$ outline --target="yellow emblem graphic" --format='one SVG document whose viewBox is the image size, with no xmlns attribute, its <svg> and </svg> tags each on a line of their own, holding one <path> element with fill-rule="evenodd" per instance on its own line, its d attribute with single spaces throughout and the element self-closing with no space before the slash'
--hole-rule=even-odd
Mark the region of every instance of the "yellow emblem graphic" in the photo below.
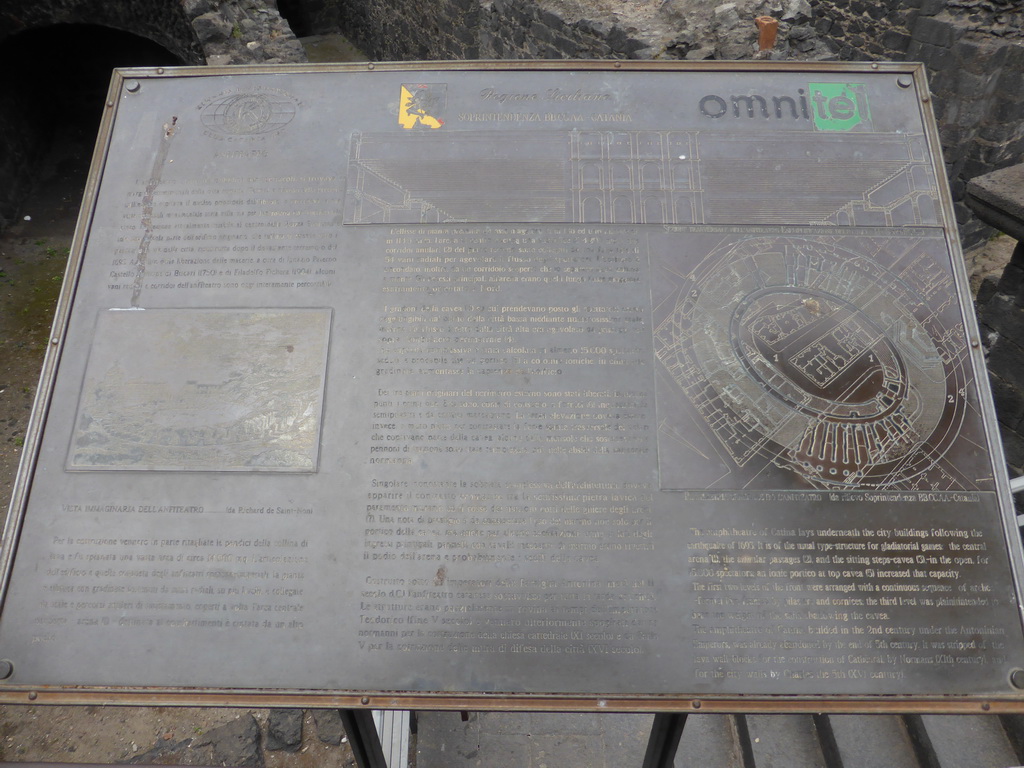
<svg viewBox="0 0 1024 768">
<path fill-rule="evenodd" d="M 399 122 L 403 128 L 410 130 L 419 125 L 434 129 L 440 128 L 444 124 L 444 120 L 437 117 L 445 105 L 445 98 L 446 86 L 442 84 L 401 85 L 401 99 L 399 113 Z"/>
</svg>

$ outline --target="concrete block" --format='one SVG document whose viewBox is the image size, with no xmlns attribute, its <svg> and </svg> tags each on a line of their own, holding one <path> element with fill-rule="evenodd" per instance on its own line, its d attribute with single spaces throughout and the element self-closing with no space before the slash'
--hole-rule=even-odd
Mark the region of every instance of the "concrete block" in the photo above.
<svg viewBox="0 0 1024 768">
<path fill-rule="evenodd" d="M 983 174 L 970 173 L 972 180 L 970 190 L 972 197 L 997 213 L 1002 220 L 988 222 L 998 226 L 1013 237 L 1021 238 L 1024 233 L 1024 163 Z M 964 172 L 971 172 L 975 170 L 972 163 L 967 163 Z"/>
<path fill-rule="evenodd" d="M 419 716 L 417 765 L 421 768 L 476 768 L 481 765 L 497 768 L 517 768 L 521 766 L 603 766 L 640 765 L 653 718 L 649 715 L 520 713 L 471 713 L 468 721 L 462 722 L 458 713 L 422 712 Z"/>
<path fill-rule="evenodd" d="M 966 765 L 1014 766 L 1020 763 L 1008 739 L 997 718 L 985 716 L 961 716 L 923 715 L 921 719 L 939 765 L 945 766 Z"/>
<path fill-rule="evenodd" d="M 894 768 L 898 766 L 919 766 L 911 740 L 898 716 L 888 715 L 829 715 L 827 719 L 832 732 L 839 758 L 844 766 L 860 768 Z"/>
<path fill-rule="evenodd" d="M 746 717 L 749 728 L 756 765 L 784 765 L 788 768 L 819 768 L 825 764 L 816 729 L 811 715 L 759 715 Z"/>
<path fill-rule="evenodd" d="M 720 715 L 688 716 L 674 763 L 674 768 L 740 768 L 744 765 L 739 730 L 746 732 L 744 716 Z"/>
</svg>

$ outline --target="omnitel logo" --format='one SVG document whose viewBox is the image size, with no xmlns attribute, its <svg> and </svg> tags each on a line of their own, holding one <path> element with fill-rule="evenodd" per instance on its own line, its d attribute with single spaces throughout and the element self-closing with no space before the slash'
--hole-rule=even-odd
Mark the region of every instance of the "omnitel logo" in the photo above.
<svg viewBox="0 0 1024 768">
<path fill-rule="evenodd" d="M 806 91 L 802 88 L 798 89 L 796 97 L 789 96 L 733 95 L 727 98 L 717 95 L 706 95 L 699 101 L 700 114 L 710 118 L 752 118 L 802 120 L 812 120 L 816 129 L 824 131 L 868 131 L 872 129 L 871 118 L 864 84 L 823 83 L 809 83 Z"/>
</svg>

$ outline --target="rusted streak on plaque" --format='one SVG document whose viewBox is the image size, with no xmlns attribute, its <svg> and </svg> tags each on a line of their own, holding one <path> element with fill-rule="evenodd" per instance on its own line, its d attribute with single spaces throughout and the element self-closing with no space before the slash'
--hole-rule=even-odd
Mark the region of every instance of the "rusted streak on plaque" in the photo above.
<svg viewBox="0 0 1024 768">
<path fill-rule="evenodd" d="M 324 309 L 222 310 L 173 309 L 136 311 L 111 311 L 100 314 L 86 375 L 68 462 L 68 469 L 313 472 L 316 468 L 331 310 Z"/>
<path fill-rule="evenodd" d="M 163 136 L 158 146 L 151 173 L 147 184 L 142 202 L 143 210 L 141 221 L 143 231 L 133 264 L 135 271 L 131 301 L 131 307 L 138 307 L 143 285 L 149 249 L 153 233 L 153 212 L 155 191 L 159 185 L 173 138 L 177 133 L 177 117 L 173 116 L 169 122 L 162 126 Z"/>
</svg>

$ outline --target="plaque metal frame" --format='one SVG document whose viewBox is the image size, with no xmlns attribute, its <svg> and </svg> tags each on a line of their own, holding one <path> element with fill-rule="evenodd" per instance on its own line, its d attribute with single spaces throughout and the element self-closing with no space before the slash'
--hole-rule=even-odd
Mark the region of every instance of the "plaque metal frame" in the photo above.
<svg viewBox="0 0 1024 768">
<path fill-rule="evenodd" d="M 0 703 L 111 704 L 160 706 L 265 706 L 359 709 L 521 710 L 569 712 L 834 713 L 1024 713 L 1024 693 L 927 695 L 721 694 L 608 694 L 298 689 L 282 687 L 220 687 L 36 685 L 7 682 L 0 684 Z M 947 224 L 955 221 L 923 66 L 883 63 L 847 65 L 830 64 L 623 62 L 586 62 L 453 62 L 212 68 L 126 69 L 115 71 L 106 104 L 40 382 L 26 436 L 23 458 L 17 475 L 0 557 L 2 599 L 6 602 L 45 429 L 54 394 L 54 383 L 65 346 L 68 324 L 90 236 L 99 189 L 110 155 L 124 150 L 111 144 L 113 126 L 124 94 L 153 81 L 171 78 L 244 78 L 251 75 L 361 73 L 368 79 L 382 73 L 408 72 L 410 79 L 425 73 L 491 72 L 496 73 L 544 72 L 675 73 L 681 76 L 712 72 L 741 76 L 751 72 L 862 75 L 888 74 L 906 79 L 921 107 L 931 169 L 937 182 L 944 243 L 955 258 L 960 254 L 955 229 Z M 1018 614 L 1024 563 L 1016 541 L 1016 527 L 1007 479 L 996 471 L 994 481 Z M 991 395 L 983 384 L 977 390 L 992 466 L 1004 466 Z M 970 312 L 965 317 L 971 363 L 976 371 L 985 371 L 977 327 Z M 954 282 L 961 308 L 972 306 L 961 266 L 953 267 L 960 272 Z"/>
</svg>

